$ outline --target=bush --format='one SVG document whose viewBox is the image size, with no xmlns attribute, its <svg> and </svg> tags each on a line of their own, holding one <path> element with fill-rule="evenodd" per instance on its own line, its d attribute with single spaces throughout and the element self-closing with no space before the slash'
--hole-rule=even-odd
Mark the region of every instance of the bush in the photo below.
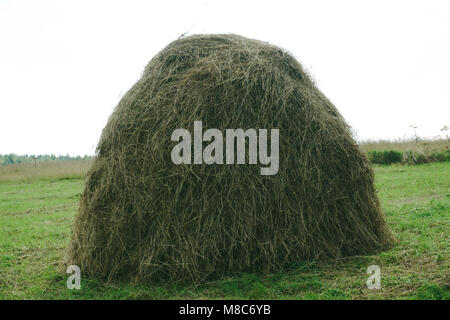
<svg viewBox="0 0 450 320">
<path fill-rule="evenodd" d="M 399 151 L 389 150 L 383 151 L 368 151 L 367 156 L 371 163 L 376 164 L 381 164 L 388 165 L 393 163 L 416 164 L 423 164 L 433 162 L 441 162 L 450 161 L 450 150 L 446 150 L 441 152 L 436 151 L 428 155 L 420 151 L 413 151 L 409 150 L 403 153 Z"/>
<path fill-rule="evenodd" d="M 441 162 L 450 161 L 450 150 L 446 150 L 442 152 L 433 152 L 430 157 L 432 161 L 436 161 Z"/>
<path fill-rule="evenodd" d="M 368 153 L 368 157 L 371 162 L 375 164 L 384 164 L 388 165 L 394 163 L 401 163 L 403 159 L 403 155 L 401 152 L 392 150 L 386 151 L 387 150 L 383 151 L 369 151 Z"/>
<path fill-rule="evenodd" d="M 446 150 L 441 152 L 434 152 L 429 155 L 424 154 L 426 153 L 420 152 L 409 151 L 411 150 L 405 152 L 404 157 L 404 161 L 402 162 L 409 164 L 421 164 L 433 162 L 441 162 L 450 161 L 450 150 Z"/>
</svg>

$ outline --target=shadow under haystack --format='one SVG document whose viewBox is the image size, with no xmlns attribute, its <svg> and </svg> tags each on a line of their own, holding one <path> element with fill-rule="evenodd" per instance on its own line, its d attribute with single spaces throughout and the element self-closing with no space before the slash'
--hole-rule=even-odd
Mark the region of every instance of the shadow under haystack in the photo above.
<svg viewBox="0 0 450 320">
<path fill-rule="evenodd" d="M 83 273 L 101 279 L 148 283 L 168 280 L 194 283 L 239 272 L 275 272 L 305 260 L 338 258 L 343 256 L 365 254 L 387 248 L 392 241 L 374 189 L 374 175 L 366 159 L 351 136 L 349 127 L 334 106 L 317 88 L 298 62 L 284 50 L 263 42 L 234 35 L 196 35 L 174 41 L 153 58 L 147 66 L 141 78 L 126 94 L 115 109 L 102 133 L 93 165 L 87 177 L 68 252 L 68 263 L 80 266 Z M 202 121 L 204 127 L 222 130 L 230 128 L 278 128 L 280 136 L 280 166 L 276 175 L 261 176 L 256 165 L 175 165 L 170 158 L 172 148 L 171 133 L 178 128 L 190 129 L 196 120 Z"/>
</svg>

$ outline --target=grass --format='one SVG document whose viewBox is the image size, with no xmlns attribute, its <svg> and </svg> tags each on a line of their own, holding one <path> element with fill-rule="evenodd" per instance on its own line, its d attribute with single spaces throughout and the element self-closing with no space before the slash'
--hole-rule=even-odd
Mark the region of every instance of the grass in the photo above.
<svg viewBox="0 0 450 320">
<path fill-rule="evenodd" d="M 92 161 L 91 159 L 82 159 L 80 160 L 60 160 L 38 161 L 35 164 L 31 162 L 0 166 L 0 182 L 24 180 L 33 180 L 42 179 L 46 180 L 50 179 L 67 178 L 78 178 L 80 179 L 84 176 L 91 165 Z"/>
<path fill-rule="evenodd" d="M 403 140 L 385 141 L 381 140 L 377 141 L 364 141 L 360 143 L 360 147 L 363 152 L 366 153 L 371 163 L 376 164 L 389 164 L 393 163 L 416 164 L 421 164 L 433 162 L 439 162 L 450 161 L 450 140 L 446 139 L 441 139 L 429 140 L 421 139 L 415 140 Z"/>
<path fill-rule="evenodd" d="M 430 154 L 434 152 L 442 152 L 446 150 L 450 149 L 450 140 L 446 139 L 437 139 L 433 140 L 420 138 L 417 142 L 415 139 L 409 139 L 385 140 L 371 140 L 363 141 L 359 144 L 362 151 L 366 153 L 370 151 L 391 151 L 393 150 L 403 152 L 411 151 L 418 152 L 422 152 L 425 154 Z"/>
<path fill-rule="evenodd" d="M 52 166 L 39 169 L 18 166 L 0 170 L 0 299 L 321 299 L 450 299 L 449 231 L 450 213 L 450 162 L 408 166 L 375 166 L 377 190 L 390 226 L 398 242 L 392 250 L 375 255 L 351 257 L 326 263 L 302 263 L 281 274 L 244 274 L 204 284 L 198 287 L 185 287 L 168 284 L 149 286 L 122 284 L 104 284 L 91 279 L 82 279 L 82 290 L 67 290 L 66 285 L 67 276 L 62 264 L 72 222 L 76 213 L 80 194 L 83 190 L 83 165 L 68 170 L 65 164 L 53 162 Z M 371 265 L 381 266 L 381 290 L 370 290 L 366 288 L 367 268 Z"/>
</svg>

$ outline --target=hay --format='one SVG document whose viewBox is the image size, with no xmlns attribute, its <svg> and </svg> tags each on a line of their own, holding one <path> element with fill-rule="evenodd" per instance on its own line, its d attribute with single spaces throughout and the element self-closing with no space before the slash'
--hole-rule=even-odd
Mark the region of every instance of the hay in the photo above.
<svg viewBox="0 0 450 320">
<path fill-rule="evenodd" d="M 373 171 L 351 136 L 349 127 L 334 106 L 317 88 L 298 62 L 287 52 L 269 44 L 235 35 L 196 35 L 174 41 L 153 58 L 146 67 L 141 78 L 124 96 L 109 119 L 97 147 L 97 155 L 87 178 L 68 253 L 68 263 L 79 265 L 83 273 L 101 279 L 148 283 L 168 280 L 172 281 L 197 282 L 239 272 L 269 272 L 278 271 L 305 260 L 338 258 L 343 256 L 365 254 L 389 247 L 391 240 L 374 188 Z M 174 165 L 170 157 L 172 147 L 171 134 L 177 127 L 191 130 L 195 120 L 202 120 L 204 128 L 232 128 L 278 128 L 280 133 L 280 167 L 277 175 L 261 176 L 256 165 Z"/>
</svg>

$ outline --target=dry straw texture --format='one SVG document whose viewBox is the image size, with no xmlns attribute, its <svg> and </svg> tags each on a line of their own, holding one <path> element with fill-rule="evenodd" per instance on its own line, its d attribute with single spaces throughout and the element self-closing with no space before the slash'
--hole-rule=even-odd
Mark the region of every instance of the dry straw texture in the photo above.
<svg viewBox="0 0 450 320">
<path fill-rule="evenodd" d="M 68 263 L 80 265 L 83 273 L 97 278 L 145 283 L 170 280 L 193 283 L 239 272 L 269 272 L 278 271 L 307 259 L 326 259 L 372 252 L 388 247 L 392 240 L 375 194 L 373 172 L 351 136 L 349 127 L 334 106 L 317 88 L 298 62 L 287 52 L 269 44 L 235 35 L 195 35 L 172 42 L 149 62 L 141 78 L 126 94 L 116 108 L 103 131 L 97 150 L 97 156 L 87 178 L 68 253 Z M 237 128 L 278 128 L 280 132 L 280 169 L 276 175 L 260 176 L 260 165 L 174 165 L 171 160 L 171 150 L 176 143 L 169 139 L 176 128 L 187 128 L 192 132 L 195 120 L 201 120 L 204 128 L 232 129 Z"/>
</svg>

